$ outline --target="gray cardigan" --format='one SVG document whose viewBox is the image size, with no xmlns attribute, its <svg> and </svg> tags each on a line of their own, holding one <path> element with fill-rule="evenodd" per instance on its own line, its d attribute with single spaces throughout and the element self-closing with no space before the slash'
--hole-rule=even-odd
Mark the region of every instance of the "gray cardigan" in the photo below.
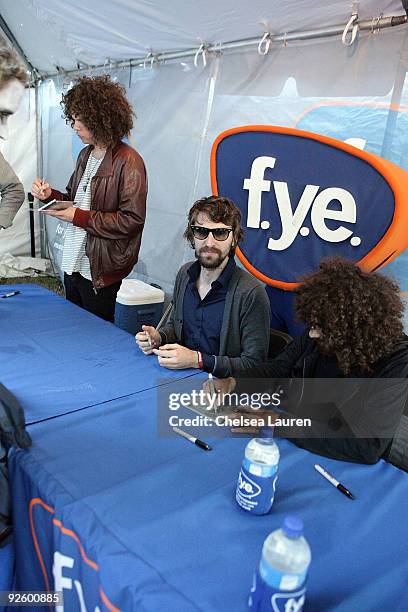
<svg viewBox="0 0 408 612">
<path fill-rule="evenodd" d="M 0 210 L 0 227 L 6 228 L 10 226 L 16 214 L 24 201 L 25 197 L 24 187 L 11 167 L 0 153 L 0 191 L 1 195 Z"/>
<path fill-rule="evenodd" d="M 248 272 L 236 267 L 229 282 L 226 296 L 220 340 L 220 348 L 213 373 L 217 377 L 224 378 L 253 366 L 264 363 L 267 357 L 270 332 L 270 304 L 264 287 L 252 276 Z M 183 315 L 183 305 L 185 292 L 189 279 L 187 270 L 194 262 L 189 262 L 181 267 L 176 278 L 173 296 L 173 308 L 168 322 L 160 331 L 163 341 L 169 343 L 182 343 Z"/>
</svg>

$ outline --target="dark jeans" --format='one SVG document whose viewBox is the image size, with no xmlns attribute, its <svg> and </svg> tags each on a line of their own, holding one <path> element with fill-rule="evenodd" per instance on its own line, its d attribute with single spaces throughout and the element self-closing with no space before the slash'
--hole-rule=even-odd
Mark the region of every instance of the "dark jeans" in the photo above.
<svg viewBox="0 0 408 612">
<path fill-rule="evenodd" d="M 121 281 L 100 289 L 95 292 L 92 282 L 84 278 L 78 271 L 70 275 L 64 273 L 64 282 L 66 294 L 66 299 L 92 313 L 110 322 L 114 322 L 115 305 L 116 301 L 116 296 L 121 285 Z"/>
</svg>

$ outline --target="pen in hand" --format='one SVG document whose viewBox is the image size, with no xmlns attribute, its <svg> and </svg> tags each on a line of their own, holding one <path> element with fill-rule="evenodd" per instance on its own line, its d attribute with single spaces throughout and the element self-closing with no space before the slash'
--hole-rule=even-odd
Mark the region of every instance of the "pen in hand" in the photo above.
<svg viewBox="0 0 408 612">
<path fill-rule="evenodd" d="M 171 301 L 167 307 L 155 329 L 158 332 L 167 318 L 171 310 L 173 305 Z M 149 333 L 145 329 L 145 335 L 149 345 L 149 349 L 156 347 L 156 342 L 153 342 Z"/>
<path fill-rule="evenodd" d="M 343 485 L 338 481 L 321 466 L 319 464 L 315 464 L 314 467 L 323 477 L 347 497 L 353 500 L 357 498 Z"/>
<path fill-rule="evenodd" d="M 173 303 L 171 300 L 164 312 L 159 322 L 156 327 L 156 331 L 159 331 L 163 325 L 171 311 L 173 307 Z"/>
<path fill-rule="evenodd" d="M 210 395 L 214 398 L 216 395 L 216 391 L 215 387 L 212 373 L 208 373 L 208 386 Z M 214 403 L 214 411 L 216 415 L 218 412 L 218 405 L 216 401 Z"/>
</svg>

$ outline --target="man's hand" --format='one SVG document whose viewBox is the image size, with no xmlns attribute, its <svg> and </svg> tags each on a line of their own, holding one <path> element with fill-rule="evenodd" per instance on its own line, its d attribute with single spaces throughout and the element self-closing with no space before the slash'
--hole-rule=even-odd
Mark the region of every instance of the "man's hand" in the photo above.
<svg viewBox="0 0 408 612">
<path fill-rule="evenodd" d="M 46 182 L 39 178 L 36 178 L 33 183 L 31 191 L 35 198 L 41 200 L 45 200 L 49 198 L 51 194 L 51 190 L 50 185 Z"/>
<path fill-rule="evenodd" d="M 267 427 L 269 428 L 273 426 L 279 416 L 278 414 L 271 410 L 265 409 L 258 409 L 247 407 L 242 407 L 238 406 L 236 410 L 234 410 L 234 418 L 244 415 L 247 419 L 256 420 L 256 424 L 252 424 L 241 427 L 232 427 L 230 432 L 240 434 L 255 435 L 259 434 L 260 430 Z"/>
<path fill-rule="evenodd" d="M 159 364 L 163 367 L 171 369 L 198 368 L 198 356 L 197 351 L 194 351 L 178 344 L 166 344 L 158 349 L 153 349 L 153 353 L 157 355 Z"/>
<path fill-rule="evenodd" d="M 161 337 L 158 331 L 152 326 L 142 325 L 142 332 L 138 332 L 135 337 L 136 342 L 144 354 L 147 355 L 153 354 L 153 349 L 159 347 L 161 343 Z"/>
<path fill-rule="evenodd" d="M 236 379 L 232 377 L 222 379 L 218 379 L 214 378 L 211 380 L 206 380 L 203 385 L 203 390 L 206 394 L 211 396 L 216 392 L 217 400 L 217 406 L 222 406 L 224 396 L 231 393 L 235 389 L 236 383 Z"/>
<path fill-rule="evenodd" d="M 256 435 L 264 427 L 272 427 L 279 415 L 272 410 L 266 409 L 253 408 L 249 406 L 238 406 L 233 408 L 232 412 L 229 416 L 232 418 L 237 418 L 242 415 L 249 419 L 255 419 L 257 424 L 240 427 L 232 427 L 230 432 L 239 434 Z M 224 406 L 224 396 L 233 393 L 237 383 L 236 378 L 230 377 L 223 379 L 214 379 L 205 381 L 203 385 L 203 389 L 205 393 L 211 395 L 215 392 L 217 395 L 217 406 Z"/>
<path fill-rule="evenodd" d="M 48 210 L 40 211 L 41 214 L 43 214 L 54 217 L 66 222 L 71 223 L 73 222 L 74 215 L 77 207 L 71 206 L 67 208 L 62 210 Z"/>
</svg>

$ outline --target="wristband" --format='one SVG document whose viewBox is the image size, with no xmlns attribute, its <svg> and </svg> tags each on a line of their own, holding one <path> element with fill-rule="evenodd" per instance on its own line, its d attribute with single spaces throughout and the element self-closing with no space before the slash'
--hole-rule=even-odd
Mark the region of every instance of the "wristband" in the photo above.
<svg viewBox="0 0 408 612">
<path fill-rule="evenodd" d="M 199 351 L 197 351 L 198 359 L 198 368 L 202 370 L 203 368 L 203 362 L 202 353 Z"/>
</svg>

